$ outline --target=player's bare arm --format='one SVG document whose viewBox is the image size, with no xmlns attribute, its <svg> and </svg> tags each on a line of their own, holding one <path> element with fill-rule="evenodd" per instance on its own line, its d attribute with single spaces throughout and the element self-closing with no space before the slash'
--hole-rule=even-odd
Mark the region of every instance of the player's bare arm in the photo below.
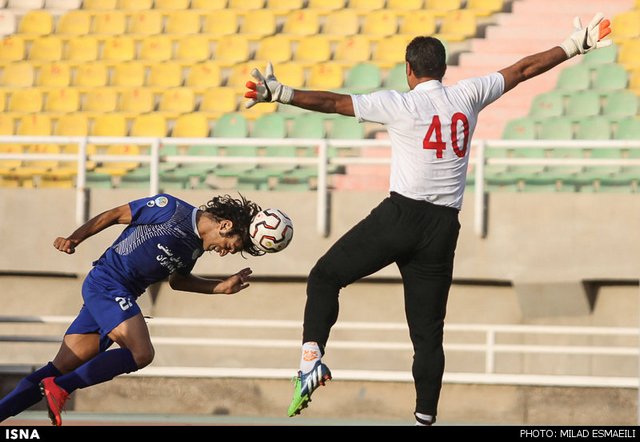
<svg viewBox="0 0 640 442">
<path fill-rule="evenodd" d="M 169 282 L 172 289 L 182 291 L 207 294 L 234 294 L 248 287 L 249 285 L 248 281 L 252 271 L 250 268 L 245 268 L 223 280 L 200 277 L 192 274 L 185 275 L 177 272 L 172 273 L 169 278 Z"/>
<path fill-rule="evenodd" d="M 76 248 L 81 242 L 90 237 L 115 224 L 130 224 L 132 217 L 129 205 L 127 204 L 111 209 L 100 214 L 91 219 L 84 224 L 67 237 L 57 237 L 52 245 L 58 250 L 69 254 L 73 254 Z"/>
<path fill-rule="evenodd" d="M 295 90 L 290 104 L 302 108 L 309 110 L 326 113 L 335 113 L 348 116 L 355 116 L 353 102 L 350 95 L 336 93 L 325 91 L 313 91 Z"/>
<path fill-rule="evenodd" d="M 530 79 L 547 71 L 568 59 L 566 53 L 559 47 L 555 47 L 546 51 L 525 57 L 514 64 L 506 68 L 499 71 L 504 78 L 505 82 L 504 92 L 511 90 L 521 82 Z"/>
</svg>

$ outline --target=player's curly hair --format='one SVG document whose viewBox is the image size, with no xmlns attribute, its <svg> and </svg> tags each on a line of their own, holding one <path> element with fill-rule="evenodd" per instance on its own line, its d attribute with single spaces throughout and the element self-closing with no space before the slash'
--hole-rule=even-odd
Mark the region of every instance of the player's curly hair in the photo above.
<svg viewBox="0 0 640 442">
<path fill-rule="evenodd" d="M 420 36 L 415 38 L 407 45 L 405 59 L 409 64 L 416 77 L 428 77 L 440 80 L 443 78 L 446 70 L 446 51 L 441 41 L 436 38 L 427 36 Z"/>
<path fill-rule="evenodd" d="M 248 200 L 240 193 L 240 198 L 236 199 L 227 194 L 222 196 L 216 196 L 200 207 L 200 209 L 214 216 L 216 220 L 229 220 L 233 222 L 233 227 L 231 231 L 226 234 L 230 236 L 237 234 L 241 237 L 243 245 L 243 251 L 253 256 L 260 256 L 266 253 L 254 245 L 249 235 L 249 229 L 251 222 L 257 213 L 262 210 L 260 206 L 255 203 Z"/>
</svg>

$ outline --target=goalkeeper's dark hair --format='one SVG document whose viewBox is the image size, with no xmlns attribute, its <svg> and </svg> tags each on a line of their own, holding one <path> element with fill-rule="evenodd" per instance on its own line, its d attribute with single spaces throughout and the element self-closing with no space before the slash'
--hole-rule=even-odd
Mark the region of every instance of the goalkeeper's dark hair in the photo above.
<svg viewBox="0 0 640 442">
<path fill-rule="evenodd" d="M 254 256 L 260 256 L 266 253 L 254 245 L 249 235 L 249 228 L 252 221 L 256 214 L 262 210 L 260 206 L 255 203 L 248 200 L 240 194 L 240 198 L 236 199 L 227 194 L 226 195 L 213 197 L 212 199 L 200 207 L 201 210 L 214 216 L 217 221 L 226 220 L 230 220 L 233 225 L 232 229 L 224 236 L 231 236 L 237 234 L 241 237 L 243 245 L 242 251 Z"/>
<path fill-rule="evenodd" d="M 443 78 L 446 70 L 446 52 L 444 46 L 441 41 L 434 37 L 420 36 L 413 39 L 407 46 L 405 56 L 405 61 L 409 63 L 411 69 L 416 77 L 421 78 L 428 77 L 440 80 Z"/>
</svg>

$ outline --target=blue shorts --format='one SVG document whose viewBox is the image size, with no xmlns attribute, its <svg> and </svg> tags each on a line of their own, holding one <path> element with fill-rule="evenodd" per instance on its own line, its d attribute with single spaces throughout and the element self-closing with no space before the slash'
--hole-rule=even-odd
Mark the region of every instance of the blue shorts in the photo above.
<svg viewBox="0 0 640 442">
<path fill-rule="evenodd" d="M 124 288 L 102 283 L 88 275 L 83 284 L 82 293 L 84 303 L 78 315 L 64 334 L 79 334 L 100 333 L 100 351 L 105 351 L 114 342 L 107 336 L 113 329 L 126 320 L 140 313 L 140 309 L 136 302 L 136 297 Z"/>
</svg>

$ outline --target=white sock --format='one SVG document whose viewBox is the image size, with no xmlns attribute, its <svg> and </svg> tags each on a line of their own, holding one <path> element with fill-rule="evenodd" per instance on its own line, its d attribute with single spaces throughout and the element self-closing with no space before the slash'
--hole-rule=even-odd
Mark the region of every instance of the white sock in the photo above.
<svg viewBox="0 0 640 442">
<path fill-rule="evenodd" d="M 302 351 L 300 363 L 300 369 L 303 373 L 307 373 L 312 370 L 317 361 L 321 359 L 321 352 L 319 347 L 316 342 L 305 342 L 302 347 Z"/>
<path fill-rule="evenodd" d="M 420 413 L 415 413 L 416 421 L 415 426 L 431 426 L 435 421 L 434 417 L 433 416 Z"/>
</svg>

